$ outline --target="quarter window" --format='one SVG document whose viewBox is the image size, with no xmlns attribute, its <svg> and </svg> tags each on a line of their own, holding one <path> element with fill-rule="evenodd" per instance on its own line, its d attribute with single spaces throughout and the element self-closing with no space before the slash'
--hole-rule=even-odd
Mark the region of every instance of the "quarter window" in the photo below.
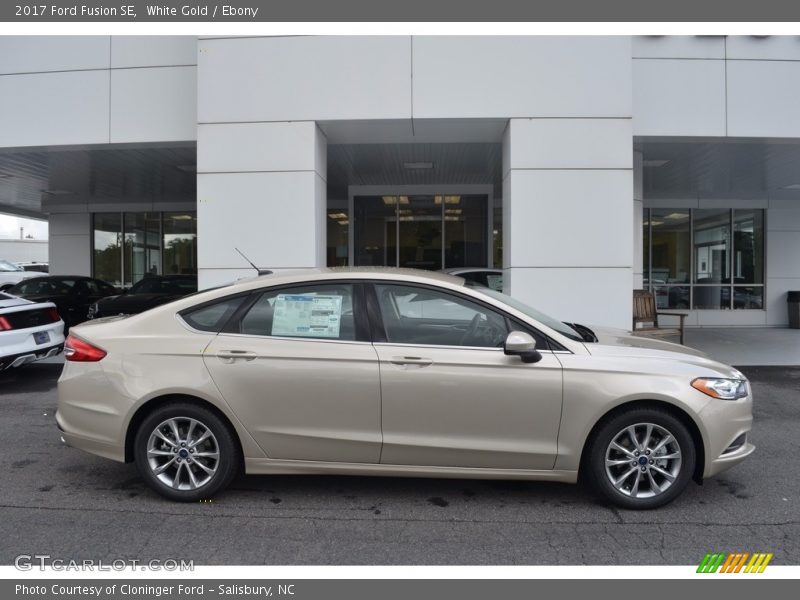
<svg viewBox="0 0 800 600">
<path fill-rule="evenodd" d="M 242 303 L 246 296 L 239 296 L 232 298 L 227 298 L 212 304 L 206 304 L 198 308 L 189 309 L 182 312 L 181 316 L 188 325 L 200 331 L 219 332 L 225 325 Z"/>
<path fill-rule="evenodd" d="M 303 338 L 351 341 L 356 339 L 353 303 L 353 286 L 349 284 L 324 284 L 265 291 L 239 322 L 239 333 L 247 335 Z"/>
<path fill-rule="evenodd" d="M 376 284 L 375 288 L 386 334 L 387 342 L 426 345 L 441 345 L 496 348 L 501 347 L 508 333 L 505 317 L 479 304 L 452 294 L 423 287 Z"/>
</svg>

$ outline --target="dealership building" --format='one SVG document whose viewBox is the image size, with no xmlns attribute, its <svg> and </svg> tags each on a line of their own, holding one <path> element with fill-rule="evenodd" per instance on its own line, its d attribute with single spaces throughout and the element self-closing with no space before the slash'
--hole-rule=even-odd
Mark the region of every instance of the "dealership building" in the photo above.
<svg viewBox="0 0 800 600">
<path fill-rule="evenodd" d="M 502 267 L 506 292 L 564 320 L 631 328 L 632 289 L 651 288 L 660 307 L 687 311 L 689 326 L 787 326 L 786 291 L 800 289 L 800 38 L 772 36 L 427 37 L 274 37 L 67 36 L 61 37 L 0 37 L 0 212 L 49 219 L 51 273 L 92 275 L 126 287 L 149 274 L 196 273 L 203 288 L 254 274 L 236 248 L 259 266 L 277 271 L 338 265 L 415 267 L 434 270 L 461 266 Z"/>
</svg>

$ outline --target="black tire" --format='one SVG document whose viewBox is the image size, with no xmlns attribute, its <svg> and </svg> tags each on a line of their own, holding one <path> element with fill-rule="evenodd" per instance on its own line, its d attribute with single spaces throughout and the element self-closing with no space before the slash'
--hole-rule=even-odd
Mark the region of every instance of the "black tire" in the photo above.
<svg viewBox="0 0 800 600">
<path fill-rule="evenodd" d="M 596 430 L 587 444 L 583 465 L 587 482 L 595 492 L 615 505 L 626 509 L 645 510 L 657 508 L 674 500 L 685 488 L 694 473 L 696 461 L 696 450 L 692 436 L 684 423 L 666 410 L 655 408 L 640 408 L 619 413 L 607 420 Z M 680 462 L 661 460 L 654 465 L 660 468 L 669 465 L 674 471 L 662 468 L 662 471 L 652 470 L 654 482 L 659 488 L 664 487 L 664 491 L 648 497 L 635 497 L 631 494 L 634 483 L 639 477 L 641 468 L 641 487 L 637 493 L 645 494 L 654 492 L 649 479 L 652 459 L 643 452 L 636 456 L 609 449 L 611 442 L 631 426 L 639 426 L 635 431 L 638 439 L 643 442 L 647 423 L 661 428 L 672 435 L 680 452 Z M 612 475 L 620 474 L 617 481 L 629 470 L 634 470 L 629 479 L 625 480 L 622 491 L 614 486 L 606 466 L 607 451 L 619 461 L 626 460 L 625 465 L 609 466 Z M 638 462 L 644 458 L 649 463 L 633 469 L 633 461 Z M 666 470 L 674 476 L 674 480 L 670 481 L 659 473 Z M 674 456 L 674 450 L 658 450 L 663 456 Z M 629 452 L 640 452 L 630 441 Z M 666 436 L 654 428 L 660 439 Z M 669 442 L 669 448 L 676 448 L 673 442 Z"/>
<path fill-rule="evenodd" d="M 212 497 L 218 492 L 228 486 L 239 470 L 241 463 L 241 448 L 229 424 L 208 408 L 188 402 L 176 401 L 160 406 L 147 415 L 138 428 L 134 440 L 134 458 L 138 471 L 148 486 L 161 495 L 171 500 L 183 502 L 194 502 Z M 212 434 L 197 446 L 197 451 L 204 450 L 204 454 L 218 453 L 217 459 L 204 457 L 201 461 L 197 456 L 188 456 L 182 465 L 172 464 L 163 474 L 166 479 L 173 473 L 179 471 L 177 488 L 169 485 L 156 474 L 148 456 L 148 445 L 157 428 L 171 421 L 177 423 L 180 433 L 184 436 L 192 419 Z M 161 445 L 159 452 L 182 448 L 173 443 L 175 437 L 167 432 L 166 436 L 170 442 L 153 440 Z M 199 473 L 194 479 L 202 479 L 202 484 L 192 489 L 188 471 L 193 462 L 192 474 Z M 170 456 L 152 458 L 161 466 L 171 460 Z M 198 467 L 201 462 L 208 469 L 213 467 L 213 475 Z M 166 425 L 161 431 L 171 431 Z M 175 455 L 175 460 L 180 463 L 179 457 Z"/>
</svg>

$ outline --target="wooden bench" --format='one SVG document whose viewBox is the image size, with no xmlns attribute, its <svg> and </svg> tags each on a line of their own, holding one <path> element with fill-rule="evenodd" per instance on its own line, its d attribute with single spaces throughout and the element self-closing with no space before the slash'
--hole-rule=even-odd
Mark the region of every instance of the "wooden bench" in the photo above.
<svg viewBox="0 0 800 600">
<path fill-rule="evenodd" d="M 633 326 L 632 330 L 634 335 L 649 336 L 665 336 L 678 335 L 680 338 L 680 344 L 684 344 L 684 320 L 688 315 L 684 313 L 670 312 L 662 312 L 657 310 L 655 298 L 654 294 L 645 290 L 633 290 Z M 678 328 L 668 328 L 660 327 L 658 321 L 659 316 L 675 316 L 680 317 L 680 323 Z M 644 324 L 645 327 L 637 328 L 638 324 Z"/>
</svg>

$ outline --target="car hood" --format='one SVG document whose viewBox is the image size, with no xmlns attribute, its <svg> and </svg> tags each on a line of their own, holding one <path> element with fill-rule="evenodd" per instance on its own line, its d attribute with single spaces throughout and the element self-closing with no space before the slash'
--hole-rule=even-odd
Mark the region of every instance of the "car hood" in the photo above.
<svg viewBox="0 0 800 600">
<path fill-rule="evenodd" d="M 744 377 L 739 371 L 732 367 L 714 360 L 705 353 L 694 348 L 656 339 L 632 335 L 630 331 L 603 327 L 591 327 L 598 339 L 598 343 L 588 343 L 584 345 L 593 356 L 626 359 L 645 359 L 663 361 L 673 361 L 715 371 L 724 377 L 737 378 Z"/>
</svg>

